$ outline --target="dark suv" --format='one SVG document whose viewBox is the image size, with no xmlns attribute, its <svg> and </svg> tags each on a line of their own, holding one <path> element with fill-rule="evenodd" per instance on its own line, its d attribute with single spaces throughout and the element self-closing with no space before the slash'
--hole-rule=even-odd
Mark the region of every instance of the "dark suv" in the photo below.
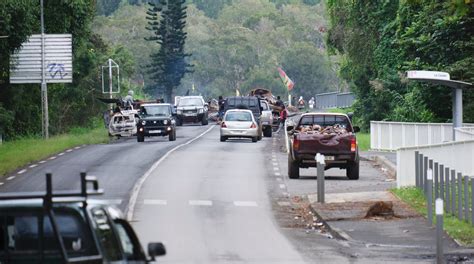
<svg viewBox="0 0 474 264">
<path fill-rule="evenodd" d="M 179 99 L 176 106 L 177 110 L 177 125 L 180 126 L 184 123 L 200 123 L 203 125 L 208 125 L 208 106 L 205 102 L 202 96 L 182 96 L 184 97 L 179 97 Z"/>
<path fill-rule="evenodd" d="M 0 263 L 127 263 L 147 263 L 154 260 L 155 256 L 164 255 L 166 251 L 162 243 L 148 243 L 149 260 L 146 256 L 135 233 L 118 208 L 96 200 L 87 199 L 91 195 L 99 195 L 103 193 L 95 177 L 86 176 L 86 173 L 81 173 L 81 190 L 75 191 L 52 191 L 52 174 L 46 174 L 46 192 L 24 193 L 0 193 Z"/>
<path fill-rule="evenodd" d="M 176 121 L 173 114 L 173 107 L 169 104 L 146 103 L 141 105 L 139 114 L 140 118 L 137 124 L 137 142 L 143 142 L 146 135 L 148 137 L 155 136 L 168 136 L 170 141 L 176 141 Z"/>
<path fill-rule="evenodd" d="M 253 115 L 258 124 L 258 140 L 262 140 L 262 133 L 263 129 L 261 119 L 262 111 L 263 109 L 259 98 L 255 96 L 234 96 L 230 97 L 226 97 L 224 105 L 224 112 L 230 109 L 248 109 L 252 111 Z"/>
</svg>

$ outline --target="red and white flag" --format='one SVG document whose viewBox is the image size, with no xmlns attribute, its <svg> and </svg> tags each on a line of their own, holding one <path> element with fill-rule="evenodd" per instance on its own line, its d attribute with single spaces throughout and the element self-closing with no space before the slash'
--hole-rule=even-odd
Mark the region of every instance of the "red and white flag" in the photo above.
<svg viewBox="0 0 474 264">
<path fill-rule="evenodd" d="M 279 74 L 285 86 L 287 87 L 288 91 L 291 91 L 293 89 L 294 85 L 294 83 L 280 67 L 278 68 Z"/>
</svg>

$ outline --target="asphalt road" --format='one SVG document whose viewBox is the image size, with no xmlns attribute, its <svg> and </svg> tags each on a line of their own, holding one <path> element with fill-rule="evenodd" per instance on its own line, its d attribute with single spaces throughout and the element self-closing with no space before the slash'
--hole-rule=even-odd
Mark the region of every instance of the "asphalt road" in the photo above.
<svg viewBox="0 0 474 264">
<path fill-rule="evenodd" d="M 105 190 L 105 194 L 97 199 L 105 199 L 119 206 L 122 210 L 126 208 L 130 194 L 137 180 L 161 157 L 171 149 L 192 139 L 213 126 L 186 125 L 188 126 L 178 127 L 177 134 L 177 140 L 173 142 L 168 141 L 168 137 L 160 137 L 146 138 L 144 143 L 138 143 L 135 137 L 119 139 L 110 144 L 83 146 L 65 151 L 33 164 L 27 166 L 4 178 L 1 182 L 0 191 L 4 192 L 45 191 L 45 172 L 53 172 L 53 190 L 59 190 L 80 189 L 80 172 L 85 171 L 90 175 L 98 176 L 100 187 Z"/>
<path fill-rule="evenodd" d="M 190 145 L 184 146 L 170 154 L 149 176 L 143 184 L 138 197 L 133 217 L 133 225 L 143 244 L 154 241 L 163 241 L 167 248 L 167 255 L 158 260 L 162 263 L 307 263 L 282 232 L 273 215 L 272 202 L 268 195 L 267 168 L 265 164 L 269 162 L 265 153 L 269 153 L 272 139 L 264 138 L 261 142 L 253 143 L 249 140 L 230 140 L 226 142 L 219 142 L 219 130 L 216 126 L 212 131 Z"/>
</svg>

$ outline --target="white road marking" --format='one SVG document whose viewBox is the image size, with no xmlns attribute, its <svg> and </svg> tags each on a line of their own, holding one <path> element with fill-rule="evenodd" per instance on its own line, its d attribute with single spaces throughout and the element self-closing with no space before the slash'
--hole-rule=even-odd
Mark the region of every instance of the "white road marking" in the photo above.
<svg viewBox="0 0 474 264">
<path fill-rule="evenodd" d="M 123 202 L 122 201 L 121 199 L 98 199 L 101 201 L 108 203 L 108 204 L 119 205 Z"/>
<path fill-rule="evenodd" d="M 258 206 L 256 202 L 252 201 L 234 201 L 234 205 L 236 206 L 243 207 L 256 207 Z"/>
<path fill-rule="evenodd" d="M 213 202 L 209 200 L 189 200 L 189 205 L 196 206 L 212 206 Z"/>
<path fill-rule="evenodd" d="M 282 189 L 285 189 L 286 187 L 286 185 L 285 184 L 281 184 L 278 186 Z"/>
<path fill-rule="evenodd" d="M 16 174 L 20 174 L 20 175 L 26 172 L 28 170 L 24 169 L 22 170 L 21 170 Z"/>
<path fill-rule="evenodd" d="M 282 181 L 282 179 L 278 177 L 275 179 L 278 181 Z"/>
<path fill-rule="evenodd" d="M 146 199 L 142 202 L 146 205 L 167 205 L 167 201 L 165 200 L 148 199 Z"/>
<path fill-rule="evenodd" d="M 279 171 L 279 168 L 277 167 L 272 168 L 276 171 Z"/>
<path fill-rule="evenodd" d="M 280 206 L 291 206 L 291 203 L 286 201 L 280 201 L 276 203 Z"/>
<path fill-rule="evenodd" d="M 287 197 L 289 197 L 290 196 L 288 192 L 283 192 L 282 194 Z"/>
<path fill-rule="evenodd" d="M 58 156 L 61 156 L 65 154 L 64 152 L 60 153 L 59 152 Z"/>
<path fill-rule="evenodd" d="M 9 177 L 5 180 L 9 181 L 14 179 L 15 177 L 16 176 L 11 176 Z"/>
<path fill-rule="evenodd" d="M 2 182 L 0 182 L 0 186 L 3 185 L 5 184 Z"/>
<path fill-rule="evenodd" d="M 274 176 L 280 176 L 282 175 L 278 172 L 273 173 L 276 175 Z"/>
<path fill-rule="evenodd" d="M 130 197 L 128 206 L 126 208 L 126 212 L 127 220 L 129 221 L 133 220 L 133 216 L 136 202 L 138 197 L 138 194 L 143 184 L 146 180 L 157 167 L 172 153 L 178 149 L 182 147 L 190 144 L 203 136 L 213 129 L 216 126 L 211 126 L 211 127 L 196 137 L 186 142 L 175 147 L 169 151 L 153 164 L 147 172 L 139 178 L 133 188 L 132 193 Z"/>
<path fill-rule="evenodd" d="M 30 165 L 29 168 L 34 168 L 38 166 L 38 164 L 32 164 L 34 165 Z"/>
<path fill-rule="evenodd" d="M 38 162 L 41 164 L 42 164 L 48 161 L 44 160 L 42 161 Z"/>
<path fill-rule="evenodd" d="M 80 146 L 77 146 L 73 148 L 76 149 L 76 150 L 82 148 Z"/>
<path fill-rule="evenodd" d="M 68 152 L 68 153 L 73 151 L 73 149 L 69 149 L 65 151 Z"/>
<path fill-rule="evenodd" d="M 274 162 L 273 164 L 274 166 L 278 166 L 278 163 Z"/>
<path fill-rule="evenodd" d="M 49 160 L 53 160 L 57 158 L 56 156 L 53 156 L 49 158 Z"/>
</svg>

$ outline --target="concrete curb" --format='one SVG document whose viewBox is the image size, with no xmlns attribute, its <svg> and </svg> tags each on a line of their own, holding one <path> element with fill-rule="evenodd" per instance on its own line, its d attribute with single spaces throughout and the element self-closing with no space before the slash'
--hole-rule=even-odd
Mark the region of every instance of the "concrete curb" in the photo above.
<svg viewBox="0 0 474 264">
<path fill-rule="evenodd" d="M 385 157 L 380 155 L 375 155 L 374 158 L 375 163 L 387 169 L 387 172 L 391 177 L 396 178 L 397 174 L 397 170 L 395 165 Z"/>
<path fill-rule="evenodd" d="M 347 241 L 348 239 L 335 230 L 327 223 L 325 219 L 324 220 L 313 207 L 310 202 L 309 207 L 309 208 L 313 215 L 317 216 L 318 220 L 322 223 L 333 237 L 334 238 L 341 240 Z"/>
</svg>

